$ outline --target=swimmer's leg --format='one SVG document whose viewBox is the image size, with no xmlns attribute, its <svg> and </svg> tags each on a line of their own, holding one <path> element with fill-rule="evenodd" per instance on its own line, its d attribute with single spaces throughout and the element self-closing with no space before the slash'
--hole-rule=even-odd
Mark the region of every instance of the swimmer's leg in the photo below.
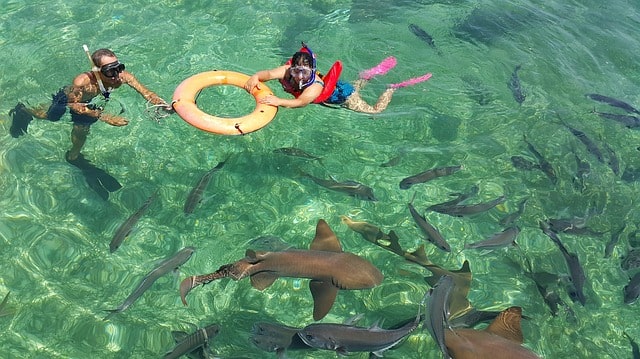
<svg viewBox="0 0 640 359">
<path fill-rule="evenodd" d="M 395 91 L 395 88 L 387 88 L 381 95 L 378 99 L 377 103 L 373 106 L 370 105 L 359 96 L 358 90 L 349 96 L 343 105 L 347 108 L 357 112 L 372 114 L 376 114 L 384 111 L 390 102 Z"/>
<path fill-rule="evenodd" d="M 66 158 L 68 161 L 72 161 L 78 158 L 83 147 L 85 143 L 90 130 L 90 126 L 82 124 L 74 124 L 72 129 L 71 136 L 72 148 L 66 153 Z"/>
<path fill-rule="evenodd" d="M 27 129 L 29 124 L 33 119 L 33 117 L 26 108 L 24 104 L 19 103 L 13 108 L 15 109 L 10 110 L 9 115 L 12 116 L 12 123 L 10 129 L 10 133 L 12 137 L 17 138 L 27 133 Z"/>
</svg>

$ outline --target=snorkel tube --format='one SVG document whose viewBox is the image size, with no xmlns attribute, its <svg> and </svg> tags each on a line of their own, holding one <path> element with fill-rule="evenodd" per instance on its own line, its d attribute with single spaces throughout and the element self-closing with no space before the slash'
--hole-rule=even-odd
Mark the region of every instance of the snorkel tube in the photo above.
<svg viewBox="0 0 640 359">
<path fill-rule="evenodd" d="M 110 100 L 109 99 L 109 93 L 106 89 L 101 79 L 100 74 L 100 70 L 93 61 L 87 45 L 85 44 L 84 43 L 83 48 L 87 56 L 92 67 L 91 71 L 93 72 L 98 84 L 100 90 L 106 101 Z"/>
</svg>

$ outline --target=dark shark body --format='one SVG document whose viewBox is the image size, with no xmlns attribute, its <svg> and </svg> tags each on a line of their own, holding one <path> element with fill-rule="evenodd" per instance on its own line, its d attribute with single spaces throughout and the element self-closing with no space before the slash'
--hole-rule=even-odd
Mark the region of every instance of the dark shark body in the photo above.
<svg viewBox="0 0 640 359">
<path fill-rule="evenodd" d="M 540 357 L 522 345 L 523 339 L 520 323 L 522 316 L 521 308 L 517 307 L 511 307 L 499 314 L 497 318 L 484 330 L 463 329 L 445 330 L 445 342 L 451 356 L 456 359 L 536 359 Z"/>
<path fill-rule="evenodd" d="M 186 305 L 186 294 L 195 287 L 201 284 L 206 284 L 218 279 L 229 277 L 236 281 L 250 276 L 252 286 L 259 290 L 263 290 L 271 285 L 278 277 L 290 277 L 311 279 L 309 286 L 314 299 L 314 320 L 318 320 L 324 317 L 332 307 L 339 289 L 366 289 L 374 287 L 382 282 L 383 276 L 381 272 L 368 261 L 351 253 L 343 252 L 336 236 L 324 220 L 319 220 L 316 229 L 316 235 L 309 250 L 290 250 L 278 252 L 256 252 L 252 250 L 247 250 L 244 258 L 234 263 L 223 265 L 216 271 L 210 274 L 188 277 L 181 283 L 180 290 L 183 303 Z"/>
</svg>

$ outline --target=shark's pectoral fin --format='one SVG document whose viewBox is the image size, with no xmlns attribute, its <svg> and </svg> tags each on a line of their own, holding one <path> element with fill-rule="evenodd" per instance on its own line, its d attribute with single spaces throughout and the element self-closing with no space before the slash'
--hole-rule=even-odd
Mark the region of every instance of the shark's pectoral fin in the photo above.
<svg viewBox="0 0 640 359">
<path fill-rule="evenodd" d="M 313 317 L 316 321 L 324 318 L 331 308 L 334 302 L 337 295 L 338 289 L 330 283 L 316 280 L 311 280 L 309 284 L 310 290 L 312 294 L 314 301 L 314 306 Z"/>
<path fill-rule="evenodd" d="M 271 272 L 260 272 L 255 274 L 251 275 L 250 280 L 253 287 L 259 290 L 263 290 L 268 287 L 271 286 L 278 277 L 279 276 Z"/>
<path fill-rule="evenodd" d="M 523 335 L 521 329 L 521 325 L 522 311 L 521 307 L 514 306 L 507 309 L 500 313 L 498 316 L 485 330 L 489 332 L 500 336 L 506 339 L 522 344 L 523 342 Z"/>
</svg>

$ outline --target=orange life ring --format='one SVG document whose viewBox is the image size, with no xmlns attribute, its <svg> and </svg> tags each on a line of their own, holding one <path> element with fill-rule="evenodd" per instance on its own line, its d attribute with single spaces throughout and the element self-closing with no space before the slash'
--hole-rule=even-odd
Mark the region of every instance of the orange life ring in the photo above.
<svg viewBox="0 0 640 359">
<path fill-rule="evenodd" d="M 195 101 L 201 90 L 207 87 L 218 85 L 231 85 L 243 88 L 249 76 L 241 73 L 230 71 L 221 71 L 217 70 L 199 73 L 188 78 L 178 85 L 173 95 L 172 105 L 177 114 L 185 121 L 196 128 L 213 133 L 225 135 L 240 135 L 256 131 L 267 125 L 275 116 L 277 112 L 278 107 L 259 103 L 261 99 L 274 93 L 262 82 L 261 89 L 254 88 L 251 92 L 256 101 L 256 106 L 253 112 L 242 117 L 232 118 L 217 117 L 204 112 L 197 107 Z"/>
</svg>

